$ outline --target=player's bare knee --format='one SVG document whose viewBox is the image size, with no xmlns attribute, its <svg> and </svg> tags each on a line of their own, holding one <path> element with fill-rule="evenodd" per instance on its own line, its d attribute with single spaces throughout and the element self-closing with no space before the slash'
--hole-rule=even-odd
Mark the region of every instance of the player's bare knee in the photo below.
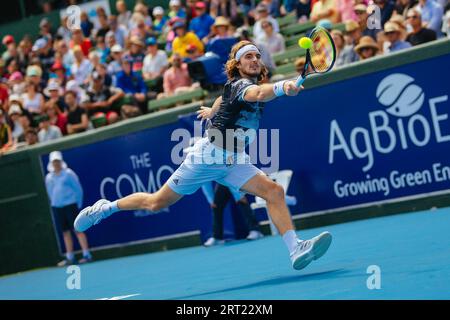
<svg viewBox="0 0 450 320">
<path fill-rule="evenodd" d="M 282 186 L 274 182 L 270 182 L 270 184 L 266 190 L 265 200 L 268 202 L 274 203 L 278 203 L 284 201 L 284 190 Z"/>
</svg>

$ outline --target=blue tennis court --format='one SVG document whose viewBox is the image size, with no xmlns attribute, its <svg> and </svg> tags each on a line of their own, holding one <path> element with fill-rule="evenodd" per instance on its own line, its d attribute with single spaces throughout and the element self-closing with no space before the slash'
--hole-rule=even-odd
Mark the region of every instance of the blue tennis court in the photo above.
<svg viewBox="0 0 450 320">
<path fill-rule="evenodd" d="M 211 248 L 197 247 L 95 262 L 81 267 L 81 289 L 68 290 L 66 286 L 66 269 L 48 268 L 0 278 L 0 299 L 217 299 L 450 299 L 450 208 L 446 208 L 353 222 L 299 232 L 301 238 L 308 238 L 324 230 L 329 230 L 334 237 L 329 253 L 300 272 L 291 268 L 286 249 L 280 237 L 268 237 L 254 242 L 238 241 Z M 367 267 L 377 265 L 381 271 L 381 289 L 368 290 L 367 279 L 372 275 L 367 273 Z"/>
</svg>

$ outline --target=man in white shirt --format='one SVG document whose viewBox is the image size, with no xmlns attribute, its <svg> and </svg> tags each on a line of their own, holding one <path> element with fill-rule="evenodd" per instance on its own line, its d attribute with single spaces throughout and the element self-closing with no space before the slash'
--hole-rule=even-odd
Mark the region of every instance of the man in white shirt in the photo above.
<svg viewBox="0 0 450 320">
<path fill-rule="evenodd" d="M 147 39 L 146 43 L 148 47 L 147 55 L 145 57 L 143 63 L 143 67 L 142 71 L 144 80 L 155 80 L 151 87 L 159 87 L 162 91 L 162 78 L 164 73 L 167 69 L 168 65 L 168 58 L 166 52 L 162 50 L 158 50 L 157 42 L 155 38 L 152 37 Z"/>
<path fill-rule="evenodd" d="M 61 131 L 58 126 L 52 125 L 51 125 L 49 117 L 47 115 L 43 115 L 40 120 L 41 120 L 39 124 L 40 129 L 38 133 L 38 136 L 39 142 L 44 142 L 54 140 L 59 138 L 63 136 L 62 135 Z"/>
</svg>

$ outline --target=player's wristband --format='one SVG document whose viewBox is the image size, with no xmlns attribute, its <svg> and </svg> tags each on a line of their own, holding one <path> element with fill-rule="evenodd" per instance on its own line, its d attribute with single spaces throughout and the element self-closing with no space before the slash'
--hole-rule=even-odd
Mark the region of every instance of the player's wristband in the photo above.
<svg viewBox="0 0 450 320">
<path fill-rule="evenodd" d="M 282 96 L 286 94 L 284 90 L 284 85 L 287 80 L 282 80 L 284 81 L 279 81 L 273 84 L 273 88 L 274 94 L 278 97 Z"/>
</svg>

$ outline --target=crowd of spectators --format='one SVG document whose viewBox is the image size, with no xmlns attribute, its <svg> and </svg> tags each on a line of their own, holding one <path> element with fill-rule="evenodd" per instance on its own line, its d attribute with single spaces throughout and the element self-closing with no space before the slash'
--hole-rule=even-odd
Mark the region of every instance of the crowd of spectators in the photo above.
<svg viewBox="0 0 450 320">
<path fill-rule="evenodd" d="M 137 1 L 131 9 L 124 0 L 117 0 L 115 4 L 116 14 L 107 14 L 105 8 L 97 7 L 95 20 L 82 11 L 80 27 L 69 28 L 67 17 L 61 19 L 61 25 L 54 27 L 46 17 L 39 24 L 38 38 L 26 35 L 20 40 L 8 34 L 2 37 L 3 50 L 0 61 L 0 153 L 92 129 L 146 113 L 148 100 L 165 98 L 198 88 L 200 84 L 190 76 L 187 64 L 212 51 L 226 61 L 231 46 L 239 40 L 251 39 L 261 48 L 263 61 L 271 72 L 276 68 L 272 56 L 287 50 L 277 18 L 290 14 L 297 16 L 295 24 L 312 21 L 329 29 L 337 46 L 337 67 L 378 55 L 397 51 L 450 35 L 450 13 L 448 0 L 330 0 L 170 0 L 168 9 L 151 6 L 151 1 Z M 304 57 L 296 60 L 296 68 L 300 71 L 304 63 Z M 336 23 L 345 23 L 344 32 L 333 28 Z"/>
</svg>

